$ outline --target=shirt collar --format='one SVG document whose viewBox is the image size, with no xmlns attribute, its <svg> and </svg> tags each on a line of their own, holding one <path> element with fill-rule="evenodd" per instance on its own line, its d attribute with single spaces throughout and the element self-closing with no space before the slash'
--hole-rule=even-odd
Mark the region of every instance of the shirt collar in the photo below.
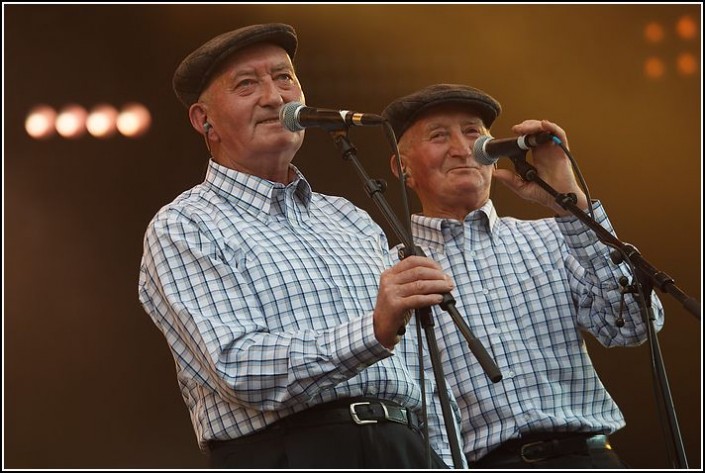
<svg viewBox="0 0 705 473">
<path fill-rule="evenodd" d="M 460 221 L 449 218 L 443 218 L 429 217 L 418 214 L 412 215 L 412 231 L 416 244 L 424 245 L 439 252 L 443 252 L 446 240 L 449 238 L 451 228 L 461 225 Z M 465 228 L 473 224 L 474 221 L 484 225 L 490 235 L 494 231 L 498 218 L 496 211 L 491 200 L 488 200 L 482 207 L 468 214 L 463 220 L 462 224 Z"/>
<path fill-rule="evenodd" d="M 307 213 L 312 197 L 312 190 L 310 185 L 302 174 L 293 164 L 289 165 L 291 170 L 295 175 L 291 182 L 286 185 L 234 170 L 221 165 L 210 159 L 205 179 L 205 183 L 211 187 L 214 191 L 226 199 L 235 203 L 250 213 L 269 215 L 273 208 L 273 200 L 281 193 L 288 189 L 293 189 L 294 197 Z"/>
</svg>

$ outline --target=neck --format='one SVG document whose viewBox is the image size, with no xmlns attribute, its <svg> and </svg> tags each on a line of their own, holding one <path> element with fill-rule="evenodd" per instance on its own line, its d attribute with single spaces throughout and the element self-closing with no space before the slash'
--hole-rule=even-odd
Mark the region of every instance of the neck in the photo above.
<svg viewBox="0 0 705 473">
<path fill-rule="evenodd" d="M 424 216 L 435 218 L 440 218 L 453 219 L 459 221 L 463 221 L 468 214 L 482 207 L 489 200 L 489 196 L 476 199 L 469 199 L 466 197 L 461 199 L 444 201 L 427 199 L 421 199 Z"/>
<path fill-rule="evenodd" d="M 286 185 L 294 179 L 295 174 L 290 164 L 293 157 L 277 156 L 272 158 L 260 155 L 255 159 L 248 160 L 238 159 L 230 159 L 226 156 L 218 156 L 214 155 L 213 160 L 219 164 L 234 170 L 274 182 L 278 182 Z"/>
</svg>

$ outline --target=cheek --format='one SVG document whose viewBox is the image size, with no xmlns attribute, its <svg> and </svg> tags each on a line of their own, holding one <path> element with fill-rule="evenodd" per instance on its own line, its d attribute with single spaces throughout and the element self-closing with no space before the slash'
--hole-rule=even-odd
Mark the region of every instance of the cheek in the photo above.
<svg viewBox="0 0 705 473">
<path fill-rule="evenodd" d="M 418 188 L 425 189 L 430 189 L 439 188 L 443 183 L 443 176 L 436 170 L 429 169 L 422 172 L 416 172 L 409 178 L 410 186 L 414 189 Z"/>
<path fill-rule="evenodd" d="M 284 97 L 286 102 L 296 102 L 305 103 L 305 96 L 303 91 L 298 84 L 282 92 L 282 97 Z"/>
<path fill-rule="evenodd" d="M 228 111 L 226 118 L 228 124 L 231 129 L 236 130 L 243 129 L 246 123 L 249 123 L 249 119 L 252 114 L 251 110 L 246 107 L 242 106 L 237 106 L 239 107 L 234 107 L 229 110 Z"/>
</svg>

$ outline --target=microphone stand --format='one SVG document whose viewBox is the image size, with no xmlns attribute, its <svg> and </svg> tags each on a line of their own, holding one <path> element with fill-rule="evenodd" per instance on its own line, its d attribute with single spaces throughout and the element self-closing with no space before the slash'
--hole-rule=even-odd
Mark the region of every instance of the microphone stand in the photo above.
<svg viewBox="0 0 705 473">
<path fill-rule="evenodd" d="M 328 130 L 344 160 L 351 162 L 363 183 L 364 190 L 373 200 L 404 246 L 400 253 L 401 258 L 411 255 L 426 256 L 421 248 L 413 244 L 413 239 L 410 232 L 403 227 L 382 194 L 387 186 L 382 181 L 370 178 L 357 158 L 357 151 L 350 141 L 347 135 L 348 129 L 344 126 L 339 127 L 329 126 Z M 459 446 L 455 425 L 451 422 L 452 416 L 443 369 L 441 362 L 436 338 L 432 328 L 434 324 L 430 307 L 416 310 L 417 319 L 424 329 L 426 336 L 435 379 L 438 387 L 440 402 L 455 468 L 462 468 L 462 453 Z M 440 307 L 449 313 L 453 321 L 465 338 L 471 350 L 487 375 L 494 383 L 502 379 L 501 373 L 481 343 L 470 330 L 455 306 L 455 301 L 451 293 L 444 293 Z"/>
<path fill-rule="evenodd" d="M 662 291 L 670 294 L 682 303 L 684 307 L 696 317 L 700 318 L 701 307 L 697 300 L 688 296 L 676 286 L 673 279 L 667 274 L 656 269 L 631 245 L 623 243 L 587 214 L 577 207 L 577 196 L 572 193 L 560 193 L 539 177 L 536 168 L 526 161 L 527 150 L 516 156 L 509 156 L 513 163 L 518 174 L 526 181 L 534 182 L 550 194 L 560 206 L 569 211 L 596 233 L 599 240 L 605 244 L 617 250 L 612 255 L 612 260 L 616 265 L 624 260 L 631 266 L 637 282 L 635 286 L 627 286 L 622 293 L 636 293 L 642 317 L 646 325 L 653 371 L 657 386 L 656 393 L 657 401 L 661 401 L 662 416 L 665 412 L 668 423 L 664 428 L 669 444 L 668 453 L 674 468 L 683 469 L 688 468 L 681 436 L 659 344 L 654 325 L 654 315 L 651 303 L 651 295 L 654 285 Z"/>
</svg>

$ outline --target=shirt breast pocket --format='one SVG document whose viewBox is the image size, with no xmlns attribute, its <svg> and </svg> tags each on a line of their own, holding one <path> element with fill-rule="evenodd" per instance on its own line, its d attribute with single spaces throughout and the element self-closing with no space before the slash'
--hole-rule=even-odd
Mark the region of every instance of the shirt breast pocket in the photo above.
<svg viewBox="0 0 705 473">
<path fill-rule="evenodd" d="M 575 342 L 580 343 L 581 338 L 576 321 L 576 308 L 572 298 L 567 279 L 563 271 L 557 268 L 545 269 L 537 268 L 531 270 L 515 283 L 508 285 L 507 289 L 521 337 L 528 343 L 541 347 L 549 347 L 564 346 L 568 343 Z"/>
</svg>

